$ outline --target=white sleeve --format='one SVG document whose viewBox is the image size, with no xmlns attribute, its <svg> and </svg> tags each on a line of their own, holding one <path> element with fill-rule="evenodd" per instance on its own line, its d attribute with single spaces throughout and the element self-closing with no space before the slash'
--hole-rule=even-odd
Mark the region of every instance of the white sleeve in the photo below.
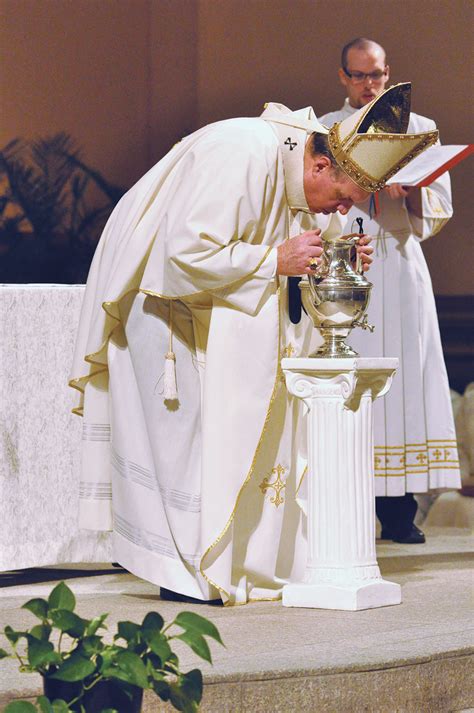
<svg viewBox="0 0 474 713">
<path fill-rule="evenodd" d="M 203 141 L 192 149 L 186 157 L 177 178 L 178 183 L 170 198 L 165 220 L 166 272 L 171 294 L 183 297 L 203 291 L 210 292 L 241 309 L 251 312 L 255 311 L 270 282 L 275 281 L 277 250 L 263 240 L 268 236 L 267 220 L 274 198 L 272 167 L 268 165 L 266 152 L 256 145 L 257 150 L 228 142 L 224 145 L 211 141 Z"/>
<path fill-rule="evenodd" d="M 445 172 L 429 186 L 421 188 L 422 214 L 422 219 L 407 211 L 410 222 L 414 232 L 420 240 L 424 240 L 438 233 L 453 215 L 451 188 L 451 184 L 449 172 Z M 436 125 L 434 121 L 429 120 L 427 128 L 422 130 L 432 130 L 436 129 Z"/>
</svg>

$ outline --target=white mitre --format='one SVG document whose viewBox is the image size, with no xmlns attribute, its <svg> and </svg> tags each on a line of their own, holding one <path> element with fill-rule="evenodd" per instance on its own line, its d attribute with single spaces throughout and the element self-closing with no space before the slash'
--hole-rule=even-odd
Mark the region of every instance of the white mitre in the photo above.
<svg viewBox="0 0 474 713">
<path fill-rule="evenodd" d="M 406 133 L 410 117 L 411 83 L 400 83 L 389 88 L 361 109 L 329 129 L 328 139 L 331 152 L 340 168 L 359 186 L 370 193 L 384 188 L 385 182 L 423 151 L 438 140 L 438 130 L 411 134 Z"/>
</svg>

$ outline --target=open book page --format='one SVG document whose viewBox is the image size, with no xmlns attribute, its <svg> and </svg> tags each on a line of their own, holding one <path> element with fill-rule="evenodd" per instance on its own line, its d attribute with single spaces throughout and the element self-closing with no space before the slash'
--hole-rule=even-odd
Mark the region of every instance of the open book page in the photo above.
<svg viewBox="0 0 474 713">
<path fill-rule="evenodd" d="M 451 168 L 474 151 L 474 144 L 467 145 L 438 145 L 428 148 L 406 166 L 399 171 L 391 178 L 387 182 L 387 186 L 396 183 L 408 186 L 421 186 L 428 185 L 440 175 Z"/>
</svg>

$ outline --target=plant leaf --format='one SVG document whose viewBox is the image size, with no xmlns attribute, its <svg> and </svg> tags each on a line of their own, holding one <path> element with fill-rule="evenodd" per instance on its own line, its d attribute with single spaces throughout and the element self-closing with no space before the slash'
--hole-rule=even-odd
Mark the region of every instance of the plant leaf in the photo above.
<svg viewBox="0 0 474 713">
<path fill-rule="evenodd" d="M 190 630 L 188 630 L 175 637 L 182 640 L 199 656 L 210 663 L 212 663 L 211 653 L 207 642 L 203 636 L 197 632 Z"/>
<path fill-rule="evenodd" d="M 50 678 L 72 682 L 79 681 L 93 673 L 96 668 L 94 662 L 77 652 L 73 652 L 70 657 L 64 660 L 62 664 L 55 673 L 50 676 Z"/>
<path fill-rule="evenodd" d="M 209 636 L 221 644 L 224 645 L 217 628 L 210 620 L 193 612 L 180 612 L 173 622 L 186 630 L 192 630 L 202 635 Z"/>
<path fill-rule="evenodd" d="M 170 685 L 164 680 L 153 680 L 151 685 L 155 693 L 159 696 L 161 700 L 166 701 L 170 700 Z"/>
<path fill-rule="evenodd" d="M 8 704 L 4 710 L 4 713 L 37 713 L 37 709 L 32 703 L 25 701 L 15 701 Z"/>
<path fill-rule="evenodd" d="M 120 651 L 126 651 L 126 649 L 118 646 L 108 644 L 110 645 L 105 645 L 103 649 L 100 653 L 97 658 L 97 662 L 98 670 L 102 673 L 104 673 L 104 670 L 114 665 L 115 658 Z"/>
<path fill-rule="evenodd" d="M 152 652 L 156 654 L 160 659 L 162 666 L 168 660 L 172 652 L 169 644 L 165 635 L 164 635 L 159 632 L 145 632 L 144 635 L 145 640 Z"/>
<path fill-rule="evenodd" d="M 186 694 L 190 698 L 199 704 L 202 698 L 203 688 L 203 681 L 202 672 L 198 669 L 194 669 L 186 673 L 181 675 L 180 680 L 179 678 L 181 688 Z"/>
<path fill-rule="evenodd" d="M 159 657 L 152 652 L 147 652 L 142 658 L 146 666 L 149 675 L 154 674 L 155 670 L 161 668 L 161 661 Z M 165 672 L 161 671 L 159 674 L 159 676 L 163 677 Z"/>
<path fill-rule="evenodd" d="M 26 633 L 13 630 L 11 626 L 7 625 L 6 627 L 5 625 L 4 632 L 6 637 L 11 644 L 15 645 L 20 638 L 26 636 Z"/>
<path fill-rule="evenodd" d="M 145 617 L 142 624 L 143 637 L 150 648 L 160 659 L 163 665 L 168 660 L 172 653 L 166 636 L 161 631 L 164 625 L 164 620 L 157 612 L 149 612 Z"/>
<path fill-rule="evenodd" d="M 177 668 L 179 667 L 179 660 L 177 655 L 173 652 L 169 658 L 168 659 L 167 663 L 168 663 Z"/>
<path fill-rule="evenodd" d="M 159 633 L 163 627 L 164 621 L 160 614 L 156 612 L 149 612 L 145 617 L 142 623 L 142 630 L 151 632 L 155 632 Z"/>
<path fill-rule="evenodd" d="M 172 683 L 170 686 L 170 701 L 176 709 L 185 713 L 195 713 L 198 709 L 198 704 L 194 700 L 189 698 L 184 691 L 180 687 L 179 683 Z"/>
<path fill-rule="evenodd" d="M 53 708 L 49 700 L 46 696 L 39 696 L 36 701 L 39 706 L 41 713 L 53 713 Z"/>
<path fill-rule="evenodd" d="M 115 667 L 104 667 L 101 672 L 105 679 L 105 680 L 112 679 L 116 679 L 124 682 L 129 684 L 131 682 L 129 674 Z"/>
<path fill-rule="evenodd" d="M 133 622 L 127 621 L 118 622 L 117 629 L 117 633 L 114 637 L 114 639 L 122 638 L 129 642 L 141 631 L 141 627 L 137 624 Z"/>
<path fill-rule="evenodd" d="M 36 598 L 30 600 L 24 604 L 20 607 L 29 611 L 42 620 L 46 619 L 48 614 L 48 604 L 46 600 L 41 598 Z"/>
<path fill-rule="evenodd" d="M 52 709 L 53 713 L 70 713 L 70 709 L 65 701 L 60 699 L 55 699 L 52 704 Z"/>
<path fill-rule="evenodd" d="M 100 652 L 101 652 L 104 647 L 101 636 L 92 635 L 94 636 L 88 636 L 83 638 L 81 643 L 82 649 L 87 656 L 91 656 Z"/>
<path fill-rule="evenodd" d="M 50 663 L 56 663 L 60 660 L 60 656 L 55 651 L 52 643 L 35 638 L 34 636 L 28 635 L 28 659 L 29 663 L 33 668 L 37 669 Z"/>
<path fill-rule="evenodd" d="M 139 686 L 141 688 L 148 688 L 148 678 L 145 665 L 139 656 L 132 652 L 124 651 L 117 654 L 115 661 L 117 666 L 122 672 L 128 676 L 128 680 L 131 684 Z"/>
<path fill-rule="evenodd" d="M 4 658 L 9 656 L 8 652 L 1 648 L 0 649 L 0 660 Z"/>
<path fill-rule="evenodd" d="M 65 609 L 69 611 L 73 611 L 76 603 L 75 596 L 69 587 L 62 581 L 52 590 L 48 598 L 49 610 L 56 609 Z"/>
<path fill-rule="evenodd" d="M 51 619 L 54 625 L 60 630 L 68 634 L 72 637 L 77 638 L 83 636 L 87 622 L 76 614 L 68 609 L 55 609 L 50 612 Z"/>
<path fill-rule="evenodd" d="M 104 622 L 108 615 L 109 614 L 101 614 L 101 615 L 90 620 L 86 627 L 85 635 L 90 636 L 95 634 L 99 628 L 107 629 L 103 622 Z"/>
<path fill-rule="evenodd" d="M 33 627 L 28 631 L 30 635 L 36 638 L 44 641 L 48 641 L 51 631 L 51 626 L 48 624 L 40 624 Z"/>
</svg>

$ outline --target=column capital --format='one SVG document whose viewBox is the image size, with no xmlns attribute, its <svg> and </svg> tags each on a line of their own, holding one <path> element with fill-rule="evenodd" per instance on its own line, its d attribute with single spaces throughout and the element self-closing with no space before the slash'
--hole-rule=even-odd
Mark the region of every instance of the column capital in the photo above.
<svg viewBox="0 0 474 713">
<path fill-rule="evenodd" d="M 281 363 L 288 390 L 292 395 L 303 400 L 310 409 L 312 400 L 318 398 L 339 398 L 343 400 L 345 407 L 353 410 L 357 409 L 361 398 L 364 394 L 368 394 L 372 401 L 389 391 L 399 360 L 392 358 L 284 358 Z"/>
</svg>

